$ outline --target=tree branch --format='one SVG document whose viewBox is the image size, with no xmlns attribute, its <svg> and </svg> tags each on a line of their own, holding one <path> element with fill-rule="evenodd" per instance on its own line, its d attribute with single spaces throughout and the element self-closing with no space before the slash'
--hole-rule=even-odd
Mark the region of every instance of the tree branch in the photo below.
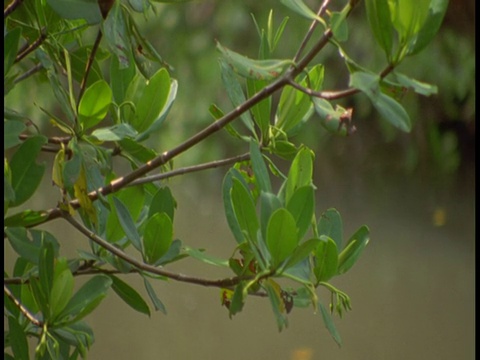
<svg viewBox="0 0 480 360">
<path fill-rule="evenodd" d="M 43 327 L 43 322 L 40 321 L 15 297 L 8 287 L 4 284 L 4 292 L 7 297 L 17 306 L 20 311 L 30 322 L 39 327 Z"/>
</svg>

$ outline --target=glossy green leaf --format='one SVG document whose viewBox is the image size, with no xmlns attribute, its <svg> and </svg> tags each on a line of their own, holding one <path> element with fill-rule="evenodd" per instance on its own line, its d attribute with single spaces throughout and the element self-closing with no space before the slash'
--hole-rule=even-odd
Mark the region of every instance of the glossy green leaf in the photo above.
<svg viewBox="0 0 480 360">
<path fill-rule="evenodd" d="M 401 45 L 409 42 L 414 36 L 423 26 L 428 15 L 430 0 L 390 0 L 388 2 L 393 26 L 394 26 L 398 34 Z"/>
<path fill-rule="evenodd" d="M 312 112 L 312 102 L 309 96 L 303 92 L 287 85 L 282 91 L 278 107 L 278 117 L 275 126 L 286 132 L 290 132 L 309 118 Z M 318 64 L 311 68 L 308 72 L 308 76 L 301 75 L 296 78 L 296 81 L 302 86 L 310 89 L 316 91 L 320 89 L 323 83 L 324 75 L 324 65 Z"/>
<path fill-rule="evenodd" d="M 341 249 L 343 241 L 343 224 L 342 219 L 340 213 L 336 209 L 330 208 L 324 212 L 318 220 L 317 227 L 317 231 L 319 236 L 325 235 L 330 238 L 335 242 L 337 249 Z"/>
<path fill-rule="evenodd" d="M 255 205 L 252 196 L 245 186 L 236 178 L 232 178 L 231 199 L 234 211 L 234 213 L 240 227 L 244 233 L 252 242 L 256 242 L 257 232 L 259 228 L 258 220 L 256 214 Z"/>
<path fill-rule="evenodd" d="M 267 232 L 266 243 L 272 258 L 274 266 L 278 265 L 289 256 L 291 255 L 298 244 L 298 235 L 295 220 L 291 214 L 285 208 L 280 208 L 273 213 L 267 225 Z"/>
<path fill-rule="evenodd" d="M 425 48 L 431 41 L 437 33 L 441 25 L 448 7 L 448 0 L 432 0 L 428 2 L 430 3 L 427 17 L 422 27 L 411 42 L 409 47 L 407 50 L 407 55 L 412 55 L 416 54 Z"/>
<path fill-rule="evenodd" d="M 93 131 L 91 135 L 95 137 L 98 141 L 120 141 L 126 138 L 135 138 L 138 134 L 136 130 L 132 128 L 129 124 L 123 123 L 121 124 L 114 125 L 110 127 L 100 128 Z"/>
<path fill-rule="evenodd" d="M 79 105 L 78 112 L 79 119 L 82 125 L 84 130 L 88 129 L 96 125 L 105 118 L 113 98 L 112 91 L 109 86 L 104 80 L 100 80 L 88 87 L 82 97 Z"/>
<path fill-rule="evenodd" d="M 152 217 L 156 213 L 162 213 L 162 212 L 166 213 L 172 222 L 174 219 L 174 212 L 177 205 L 174 197 L 169 187 L 165 186 L 158 189 L 151 202 L 148 213 L 148 218 Z"/>
<path fill-rule="evenodd" d="M 135 310 L 146 315 L 150 316 L 150 310 L 148 305 L 138 292 L 134 289 L 128 284 L 117 277 L 113 275 L 109 275 L 112 280 L 112 288 L 115 292 L 124 302 Z"/>
<path fill-rule="evenodd" d="M 164 212 L 156 213 L 147 220 L 143 236 L 144 257 L 146 262 L 149 264 L 155 264 L 162 256 L 166 254 L 172 243 L 173 239 L 173 227 L 171 218 Z"/>
<path fill-rule="evenodd" d="M 302 0 L 281 0 L 280 2 L 298 14 L 308 19 L 312 20 L 316 20 L 322 23 L 324 23 L 324 21 L 319 17 L 306 5 L 304 3 Z"/>
<path fill-rule="evenodd" d="M 170 77 L 166 69 L 162 68 L 147 82 L 140 97 L 136 103 L 136 110 L 134 118 L 132 119 L 130 123 L 137 131 L 142 132 L 146 131 L 153 123 L 159 119 L 169 97 L 171 86 L 171 82 Z"/>
<path fill-rule="evenodd" d="M 410 119 L 404 108 L 395 100 L 389 96 L 381 92 L 379 83 L 380 79 L 378 75 L 362 72 L 356 72 L 350 76 L 350 85 L 358 89 L 367 95 L 376 109 L 382 116 L 384 119 L 397 128 L 408 133 L 411 129 L 411 124 Z"/>
<path fill-rule="evenodd" d="M 296 189 L 293 194 L 290 198 L 287 203 L 286 208 L 293 216 L 295 220 L 298 231 L 298 236 L 301 240 L 305 234 L 312 223 L 312 218 L 314 214 L 315 206 L 315 201 L 314 190 L 312 186 L 308 185 Z"/>
<path fill-rule="evenodd" d="M 312 184 L 313 170 L 313 161 L 314 155 L 312 151 L 305 147 L 300 149 L 293 161 L 289 171 L 287 180 L 285 186 L 285 199 L 287 204 L 294 193 L 297 189 L 304 186 L 308 186 Z"/>
<path fill-rule="evenodd" d="M 252 139 L 250 142 L 250 157 L 255 178 L 256 182 L 259 186 L 259 190 L 264 192 L 271 193 L 272 191 L 270 179 L 268 171 L 263 158 L 262 154 L 259 149 L 258 144 Z"/>
<path fill-rule="evenodd" d="M 112 284 L 112 280 L 107 275 L 97 275 L 87 281 L 73 296 L 65 308 L 57 318 L 62 320 L 63 325 L 74 323 L 78 321 L 90 313 L 96 308 L 106 295 L 106 293 Z"/>
<path fill-rule="evenodd" d="M 56 260 L 55 266 L 52 290 L 51 289 L 50 298 L 51 314 L 53 319 L 59 314 L 60 314 L 67 305 L 71 298 L 73 293 L 74 283 L 74 279 L 71 271 L 68 265 L 66 258 L 61 257 Z"/>
<path fill-rule="evenodd" d="M 114 196 L 113 198 L 113 202 L 119 222 L 127 237 L 132 243 L 138 251 L 142 251 L 142 242 L 135 223 L 128 209 L 122 201 L 118 198 Z"/>
<path fill-rule="evenodd" d="M 228 260 L 218 258 L 205 253 L 204 251 L 201 251 L 197 249 L 192 248 L 188 246 L 184 246 L 184 249 L 185 253 L 194 258 L 203 262 L 207 264 L 213 265 L 221 267 L 229 267 L 229 263 Z"/>
<path fill-rule="evenodd" d="M 84 19 L 90 24 L 96 24 L 101 22 L 102 16 L 97 1 L 93 0 L 47 0 L 47 3 L 63 18 L 72 20 L 79 19 Z"/>
<path fill-rule="evenodd" d="M 391 21 L 391 16 L 389 6 L 387 1 L 365 0 L 366 11 L 367 17 L 370 27 L 377 42 L 385 52 L 388 60 L 392 57 L 393 36 L 393 25 Z"/>
<path fill-rule="evenodd" d="M 318 282 L 327 281 L 331 278 L 337 274 L 338 264 L 338 252 L 336 243 L 329 237 L 321 234 L 320 238 L 320 242 L 315 252 L 315 263 L 314 272 Z"/>
<path fill-rule="evenodd" d="M 222 82 L 227 92 L 227 94 L 231 101 L 233 106 L 236 107 L 244 103 L 246 100 L 244 92 L 233 71 L 226 61 L 220 59 L 221 74 Z M 242 121 L 249 131 L 253 134 L 255 133 L 253 119 L 248 111 L 240 115 Z"/>
<path fill-rule="evenodd" d="M 355 263 L 367 245 L 369 241 L 369 230 L 367 226 L 362 226 L 352 235 L 349 241 L 345 247 L 339 255 L 338 260 L 338 274 L 342 274 L 348 271 Z"/>
<path fill-rule="evenodd" d="M 230 68 L 242 77 L 260 80 L 272 80 L 279 77 L 289 66 L 293 65 L 292 61 L 288 59 L 284 60 L 276 60 L 272 59 L 268 60 L 253 60 L 230 50 L 224 47 L 219 43 L 217 41 L 217 48 L 223 56 L 224 59 Z"/>
<path fill-rule="evenodd" d="M 46 143 L 47 139 L 42 136 L 34 136 L 24 141 L 24 143 L 20 146 L 12 157 L 10 161 L 11 176 L 12 186 L 15 192 L 15 198 L 10 204 L 12 207 L 20 205 L 26 201 L 34 194 L 42 179 L 45 168 L 44 164 L 40 165 L 36 163 L 36 159 L 40 151 L 42 146 Z"/>
<path fill-rule="evenodd" d="M 29 359 L 29 348 L 25 331 L 23 326 L 18 323 L 18 319 L 8 315 L 8 339 L 15 359 Z M 7 332 L 3 335 L 7 336 Z"/>
<path fill-rule="evenodd" d="M 153 304 L 156 311 L 161 311 L 162 313 L 166 315 L 167 311 L 165 306 L 161 300 L 158 297 L 153 287 L 149 281 L 144 277 L 144 284 L 148 294 Z"/>
<path fill-rule="evenodd" d="M 16 27 L 7 32 L 4 33 L 4 77 L 5 77 L 14 63 L 17 55 L 19 43 L 22 31 L 22 27 Z"/>
<path fill-rule="evenodd" d="M 323 304 L 319 303 L 318 303 L 322 316 L 325 326 L 329 332 L 330 334 L 339 346 L 343 345 L 342 344 L 342 341 L 340 335 L 337 330 L 335 326 L 332 318 L 329 312 L 324 306 Z"/>
</svg>

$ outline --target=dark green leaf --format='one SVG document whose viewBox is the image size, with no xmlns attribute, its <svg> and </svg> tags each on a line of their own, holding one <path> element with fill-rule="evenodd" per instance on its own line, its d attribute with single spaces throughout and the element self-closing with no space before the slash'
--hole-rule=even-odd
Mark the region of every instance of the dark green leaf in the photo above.
<svg viewBox="0 0 480 360">
<path fill-rule="evenodd" d="M 135 310 L 146 315 L 150 316 L 150 310 L 147 304 L 137 291 L 114 275 L 109 275 L 113 282 L 112 287 L 116 293 L 124 302 Z"/>
<path fill-rule="evenodd" d="M 279 331 L 281 331 L 284 327 L 288 327 L 288 320 L 284 302 L 281 295 L 282 290 L 278 284 L 271 279 L 269 277 L 265 282 L 265 288 L 271 303 L 272 309 L 274 313 Z"/>
<path fill-rule="evenodd" d="M 242 230 L 249 238 L 251 242 L 256 242 L 257 232 L 259 226 L 254 203 L 251 193 L 247 189 L 237 178 L 232 178 L 231 199 L 235 216 Z"/>
<path fill-rule="evenodd" d="M 11 348 L 15 359 L 29 359 L 29 348 L 27 340 L 26 334 L 22 326 L 18 323 L 16 318 L 9 316 L 8 319 L 8 337 Z"/>
<path fill-rule="evenodd" d="M 17 206 L 23 203 L 27 200 L 34 194 L 42 179 L 46 165 L 37 165 L 36 160 L 42 146 L 46 143 L 47 139 L 42 136 L 35 136 L 26 140 L 18 149 L 12 157 L 10 162 L 10 166 L 12 177 L 12 186 L 15 192 L 15 200 L 11 202 L 10 206 Z"/>
<path fill-rule="evenodd" d="M 40 248 L 34 244 L 28 239 L 26 229 L 22 227 L 14 227 L 10 228 L 7 228 L 4 230 L 11 245 L 14 250 L 23 258 L 34 264 L 38 264 L 40 253 Z"/>
<path fill-rule="evenodd" d="M 85 19 L 88 23 L 93 24 L 99 23 L 103 19 L 97 1 L 87 0 L 47 0 L 48 4 L 63 18 L 72 20 L 77 19 Z"/>
<path fill-rule="evenodd" d="M 260 195 L 260 201 L 261 207 L 260 214 L 260 218 L 262 234 L 262 238 L 266 240 L 266 235 L 267 225 L 270 218 L 274 211 L 282 207 L 281 201 L 275 194 L 262 192 Z"/>
<path fill-rule="evenodd" d="M 298 236 L 301 240 L 305 234 L 312 223 L 315 207 L 315 199 L 313 186 L 309 185 L 307 186 L 303 186 L 295 190 L 293 194 L 287 203 L 286 208 L 293 216 L 295 220 L 298 231 Z"/>
<path fill-rule="evenodd" d="M 123 123 L 122 124 L 112 125 L 114 126 L 104 128 L 100 128 L 93 131 L 91 135 L 95 137 L 98 141 L 118 141 L 122 140 L 126 138 L 134 138 L 138 134 L 136 130 L 132 128 L 129 124 Z"/>
<path fill-rule="evenodd" d="M 304 242 L 297 247 L 292 254 L 286 263 L 283 268 L 288 269 L 296 265 L 310 256 L 317 247 L 320 242 L 320 239 L 313 238 Z"/>
<path fill-rule="evenodd" d="M 47 242 L 42 246 L 40 250 L 38 266 L 39 270 L 39 284 L 43 293 L 47 298 L 47 302 L 46 304 L 50 311 L 49 311 L 43 315 L 47 318 L 50 318 L 51 314 L 51 306 L 50 302 L 54 276 L 54 252 L 53 247 L 51 243 Z"/>
<path fill-rule="evenodd" d="M 166 254 L 172 243 L 173 237 L 173 227 L 171 218 L 164 212 L 156 213 L 147 220 L 145 227 L 143 238 L 144 255 L 146 263 L 151 264 L 156 263 L 162 256 Z"/>
<path fill-rule="evenodd" d="M 251 111 L 254 120 L 260 130 L 262 135 L 264 139 L 268 137 L 268 132 L 270 121 L 271 103 L 272 101 L 270 96 L 254 105 L 251 109 Z M 249 98 L 251 97 L 260 91 L 266 86 L 268 85 L 268 81 L 260 80 L 247 79 L 247 94 Z"/>
<path fill-rule="evenodd" d="M 264 192 L 271 193 L 272 191 L 270 179 L 267 168 L 263 159 L 262 153 L 260 151 L 257 143 L 252 139 L 250 142 L 250 155 L 252 166 L 256 181 L 259 187 L 259 190 Z"/>
<path fill-rule="evenodd" d="M 4 150 L 8 149 L 12 147 L 21 143 L 19 136 L 26 128 L 23 122 L 19 121 L 10 120 L 4 122 Z"/>
<path fill-rule="evenodd" d="M 393 26 L 390 13 L 389 5 L 387 1 L 367 0 L 365 2 L 367 18 L 371 29 L 377 42 L 382 48 L 384 50 L 388 60 L 390 60 L 392 55 L 393 33 Z"/>
<path fill-rule="evenodd" d="M 229 312 L 230 316 L 234 315 L 242 311 L 245 302 L 244 295 L 244 290 L 245 284 L 244 282 L 240 282 L 235 288 L 235 289 L 232 296 L 231 301 L 229 308 Z"/>
<path fill-rule="evenodd" d="M 71 271 L 67 263 L 66 258 L 58 258 L 55 264 L 54 276 L 52 289 L 50 297 L 50 301 L 51 311 L 52 317 L 55 318 L 66 306 L 70 300 L 73 292 L 74 283 L 74 279 Z"/>
<path fill-rule="evenodd" d="M 10 216 L 4 219 L 4 226 L 11 227 L 30 227 L 42 222 L 48 217 L 48 213 L 45 211 L 40 211 L 26 210 L 19 213 Z"/>
<path fill-rule="evenodd" d="M 16 27 L 4 34 L 4 79 L 11 67 L 13 65 L 17 55 L 19 42 L 21 35 L 22 31 L 22 27 Z M 5 30 L 6 32 L 6 27 Z"/>
<path fill-rule="evenodd" d="M 166 315 L 167 313 L 166 309 L 164 305 L 160 299 L 158 297 L 153 287 L 148 280 L 144 277 L 144 284 L 148 294 L 153 304 L 156 311 L 160 310 L 162 313 Z"/>
<path fill-rule="evenodd" d="M 142 251 L 142 245 L 140 237 L 137 230 L 136 225 L 128 209 L 121 200 L 114 196 L 113 198 L 113 202 L 119 222 L 127 237 L 130 240 L 137 250 Z"/>
<path fill-rule="evenodd" d="M 235 211 L 233 205 L 231 192 L 233 185 L 233 177 L 239 178 L 243 180 L 241 176 L 236 169 L 230 169 L 227 173 L 224 179 L 222 187 L 222 191 L 224 208 L 226 219 L 230 229 L 236 240 L 239 244 L 244 242 L 244 236 L 242 230 L 235 214 Z"/>
<path fill-rule="evenodd" d="M 135 67 L 134 63 L 131 58 L 127 66 L 121 66 L 119 62 L 118 57 L 113 57 L 110 64 L 110 82 L 114 100 L 117 104 L 121 104 L 124 101 L 128 86 L 129 86 L 135 75 Z"/>
<path fill-rule="evenodd" d="M 319 236 L 325 235 L 331 238 L 336 243 L 337 249 L 341 249 L 343 241 L 343 225 L 340 213 L 336 209 L 330 208 L 323 213 L 318 221 L 317 230 Z"/>
<path fill-rule="evenodd" d="M 115 0 L 107 16 L 107 17 L 103 23 L 103 34 L 108 43 L 110 49 L 114 55 L 118 58 L 119 64 L 119 68 L 122 69 L 129 67 L 129 60 L 131 57 L 131 43 L 129 39 L 127 26 L 121 4 Z"/>
<path fill-rule="evenodd" d="M 152 200 L 149 208 L 148 217 L 152 217 L 156 213 L 166 213 L 172 222 L 174 218 L 174 213 L 176 206 L 176 202 L 171 191 L 169 187 L 165 186 L 160 188 L 154 196 Z"/>
<path fill-rule="evenodd" d="M 362 226 L 354 233 L 345 247 L 339 255 L 338 260 L 338 274 L 342 274 L 348 271 L 355 263 L 358 259 L 361 254 L 369 241 L 369 230 L 367 226 Z"/>
</svg>

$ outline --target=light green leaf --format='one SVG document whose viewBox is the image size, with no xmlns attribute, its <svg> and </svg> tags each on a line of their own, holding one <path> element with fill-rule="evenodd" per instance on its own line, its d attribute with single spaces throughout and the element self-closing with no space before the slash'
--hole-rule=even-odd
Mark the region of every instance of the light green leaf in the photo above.
<svg viewBox="0 0 480 360">
<path fill-rule="evenodd" d="M 280 200 L 276 195 L 271 193 L 261 192 L 260 197 L 260 202 L 261 206 L 260 211 L 260 216 L 262 236 L 263 239 L 266 239 L 266 233 L 268 222 L 270 218 L 274 211 L 282 207 L 282 204 Z"/>
<path fill-rule="evenodd" d="M 146 315 L 150 316 L 150 310 L 148 305 L 138 292 L 129 285 L 117 277 L 113 275 L 109 275 L 112 281 L 112 288 L 115 292 L 124 302 L 135 310 Z"/>
<path fill-rule="evenodd" d="M 122 201 L 118 198 L 114 196 L 113 198 L 113 202 L 119 222 L 127 237 L 132 243 L 138 251 L 142 251 L 142 243 L 136 227 L 136 225 L 128 209 Z"/>
<path fill-rule="evenodd" d="M 394 74 L 395 78 L 399 84 L 405 87 L 405 88 L 412 89 L 417 93 L 425 96 L 429 96 L 433 94 L 437 94 L 438 90 L 437 86 L 421 82 L 417 80 L 408 77 L 402 74 L 395 72 Z"/>
<path fill-rule="evenodd" d="M 42 146 L 46 143 L 47 139 L 43 136 L 35 136 L 28 139 L 20 146 L 12 157 L 10 163 L 11 175 L 11 179 L 12 186 L 15 192 L 15 198 L 10 204 L 11 208 L 22 204 L 30 198 L 34 194 L 42 179 L 45 168 L 45 164 L 39 165 L 36 163 L 36 159 L 40 151 Z"/>
<path fill-rule="evenodd" d="M 225 259 L 221 259 L 207 254 L 203 251 L 189 247 L 190 246 L 184 246 L 184 249 L 185 253 L 194 258 L 203 262 L 207 264 L 213 265 L 221 267 L 229 267 L 229 262 Z"/>
<path fill-rule="evenodd" d="M 66 258 L 61 257 L 56 260 L 54 273 L 53 284 L 50 296 L 51 315 L 54 320 L 59 313 L 66 307 L 71 298 L 73 292 L 74 284 L 74 279 L 72 273 L 69 268 Z"/>
<path fill-rule="evenodd" d="M 279 77 L 287 68 L 293 64 L 292 60 L 288 59 L 282 60 L 276 60 L 272 59 L 266 60 L 253 60 L 230 50 L 224 47 L 219 43 L 217 41 L 217 49 L 222 53 L 223 57 L 228 65 L 235 72 L 243 77 L 259 80 L 272 80 Z"/>
<path fill-rule="evenodd" d="M 4 226 L 11 227 L 31 227 L 44 221 L 48 216 L 48 212 L 44 211 L 25 210 L 15 214 L 4 219 Z"/>
<path fill-rule="evenodd" d="M 283 267 L 286 270 L 290 268 L 295 266 L 309 257 L 312 253 L 318 246 L 321 240 L 319 239 L 313 238 L 304 242 L 297 247 L 292 254 Z"/>
<path fill-rule="evenodd" d="M 267 225 L 266 238 L 266 243 L 269 251 L 272 257 L 273 266 L 278 266 L 281 262 L 291 255 L 298 244 L 298 235 L 295 220 L 291 214 L 285 208 L 281 208 L 274 211 Z"/>
<path fill-rule="evenodd" d="M 113 98 L 112 91 L 109 86 L 104 80 L 100 80 L 88 87 L 82 97 L 79 105 L 78 112 L 79 118 L 84 130 L 88 129 L 96 125 L 105 118 Z"/>
<path fill-rule="evenodd" d="M 369 0 L 365 0 L 366 12 L 370 27 L 377 42 L 382 48 L 384 50 L 388 60 L 390 60 L 392 55 L 393 33 L 393 25 L 391 21 L 390 9 L 387 1 Z"/>
<path fill-rule="evenodd" d="M 270 117 L 272 98 L 268 96 L 267 98 L 259 102 L 253 106 L 250 110 L 253 116 L 254 120 L 261 132 L 263 140 L 268 137 L 268 132 L 270 121 Z M 263 80 L 259 80 L 247 79 L 247 94 L 249 99 L 268 85 L 268 81 Z"/>
<path fill-rule="evenodd" d="M 148 216 L 150 218 L 155 214 L 164 212 L 173 222 L 174 218 L 174 212 L 177 205 L 172 193 L 169 187 L 165 186 L 158 189 L 158 190 L 152 199 L 149 209 Z"/>
<path fill-rule="evenodd" d="M 321 124 L 325 129 L 334 134 L 342 136 L 346 136 L 350 134 L 354 131 L 354 127 L 350 124 L 352 112 L 338 105 L 337 104 L 335 110 L 332 106 L 329 101 L 321 98 L 313 98 L 313 101 L 316 113 L 318 114 L 320 118 Z"/>
<path fill-rule="evenodd" d="M 283 301 L 281 293 L 282 290 L 278 284 L 269 277 L 265 282 L 265 288 L 271 303 L 272 309 L 274 313 L 279 331 L 283 330 L 283 328 L 288 327 L 288 320 L 284 302 Z"/>
<path fill-rule="evenodd" d="M 331 15 L 330 23 L 331 29 L 335 38 L 338 42 L 344 42 L 348 40 L 348 26 L 346 21 L 346 17 L 347 13 L 344 11 L 340 12 L 332 12 Z"/>
<path fill-rule="evenodd" d="M 145 227 L 143 238 L 144 253 L 145 261 L 149 264 L 155 264 L 162 256 L 166 254 L 172 243 L 173 239 L 173 227 L 171 218 L 164 212 L 156 213 L 147 220 Z"/>
<path fill-rule="evenodd" d="M 369 241 L 369 230 L 367 226 L 362 226 L 354 233 L 345 247 L 339 255 L 338 260 L 338 274 L 342 274 L 348 271 L 355 263 L 367 245 Z"/>
<path fill-rule="evenodd" d="M 121 66 L 119 62 L 118 57 L 112 57 L 110 65 L 110 81 L 113 97 L 116 103 L 120 104 L 124 101 L 127 90 L 129 85 L 133 79 L 135 75 L 135 66 L 134 62 L 130 60 L 127 66 Z"/>
<path fill-rule="evenodd" d="M 324 23 L 323 19 L 322 19 L 315 14 L 308 6 L 304 4 L 302 0 L 281 0 L 280 2 L 298 14 L 308 19 L 312 20 L 316 20 L 320 22 L 320 23 Z"/>
<path fill-rule="evenodd" d="M 298 188 L 312 184 L 313 168 L 313 161 L 314 155 L 312 151 L 305 147 L 300 149 L 293 161 L 289 171 L 287 181 L 286 180 L 285 199 L 286 203 L 288 203 L 291 197 Z"/>
</svg>

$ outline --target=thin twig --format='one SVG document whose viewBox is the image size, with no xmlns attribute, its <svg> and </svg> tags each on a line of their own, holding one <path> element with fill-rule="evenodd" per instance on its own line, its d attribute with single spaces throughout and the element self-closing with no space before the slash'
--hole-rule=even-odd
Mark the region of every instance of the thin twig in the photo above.
<svg viewBox="0 0 480 360">
<path fill-rule="evenodd" d="M 13 82 L 15 84 L 19 83 L 20 81 L 24 80 L 33 75 L 37 72 L 43 69 L 43 65 L 40 63 L 39 63 L 34 66 L 21 75 L 16 78 L 15 79 Z"/>
<path fill-rule="evenodd" d="M 102 38 L 102 32 L 100 28 L 99 30 L 96 39 L 89 57 L 87 62 L 85 72 L 82 81 L 80 85 L 80 91 L 78 96 L 77 105 L 78 107 L 80 103 L 80 101 L 86 88 L 87 79 L 94 61 L 95 56 Z"/>
<path fill-rule="evenodd" d="M 30 322 L 39 327 L 43 327 L 43 322 L 40 321 L 15 297 L 8 287 L 4 284 L 4 292 L 7 297 L 15 304 L 20 311 Z"/>
<path fill-rule="evenodd" d="M 12 12 L 16 10 L 19 5 L 24 1 L 22 0 L 13 0 L 4 10 L 4 19 L 8 17 Z"/>
<path fill-rule="evenodd" d="M 36 49 L 45 41 L 47 37 L 47 34 L 44 27 L 40 32 L 40 36 L 26 48 L 18 54 L 17 55 L 15 60 L 14 63 L 16 63 L 20 61 Z"/>
<path fill-rule="evenodd" d="M 182 282 L 200 285 L 208 287 L 217 287 L 221 288 L 232 287 L 245 280 L 250 280 L 254 278 L 252 276 L 244 277 L 235 277 L 217 280 L 211 280 L 194 277 L 178 273 L 171 272 L 164 269 L 147 264 L 130 256 L 123 251 L 112 244 L 106 241 L 81 224 L 66 212 L 62 212 L 62 217 L 80 232 L 99 245 L 114 255 L 134 266 L 140 270 L 154 274 L 166 277 L 170 279 Z"/>
</svg>

